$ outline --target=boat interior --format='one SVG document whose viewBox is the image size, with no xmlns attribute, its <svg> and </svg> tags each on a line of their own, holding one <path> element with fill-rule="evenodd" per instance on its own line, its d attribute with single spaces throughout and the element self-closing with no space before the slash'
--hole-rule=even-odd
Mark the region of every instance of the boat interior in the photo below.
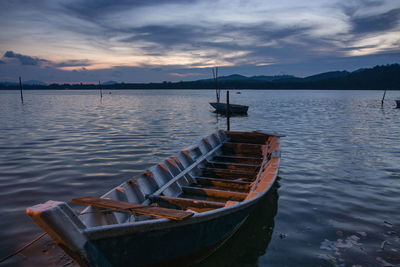
<svg viewBox="0 0 400 267">
<path fill-rule="evenodd" d="M 105 194 L 100 198 L 94 197 L 76 198 L 71 201 L 89 206 L 78 215 L 87 227 L 115 224 L 138 222 L 159 218 L 168 218 L 174 220 L 183 220 L 197 213 L 201 213 L 234 205 L 252 198 L 262 193 L 272 184 L 275 178 L 279 162 L 279 144 L 279 137 L 257 132 L 226 132 L 221 130 L 201 140 L 199 144 L 186 148 L 175 155 L 152 167 L 141 175 L 125 182 Z"/>
</svg>

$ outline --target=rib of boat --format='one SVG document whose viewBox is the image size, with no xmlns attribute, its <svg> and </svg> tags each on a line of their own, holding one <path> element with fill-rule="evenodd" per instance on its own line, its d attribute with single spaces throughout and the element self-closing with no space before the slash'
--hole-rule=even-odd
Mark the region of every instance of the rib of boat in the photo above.
<svg viewBox="0 0 400 267">
<path fill-rule="evenodd" d="M 204 251 L 213 251 L 237 231 L 252 211 L 256 203 L 267 194 L 277 177 L 280 160 L 280 150 L 279 135 L 260 132 L 228 132 L 221 130 L 204 138 L 197 144 L 189 147 L 155 165 L 137 177 L 126 181 L 100 197 L 88 196 L 73 199 L 72 201 L 86 206 L 81 212 L 76 212 L 67 202 L 51 201 L 28 208 L 27 213 L 53 240 L 57 244 L 81 266 L 139 266 L 172 263 Z"/>
<path fill-rule="evenodd" d="M 230 113 L 241 114 L 247 114 L 248 109 L 249 107 L 245 105 L 235 104 L 229 104 L 229 109 Z M 215 108 L 216 112 L 222 113 L 226 113 L 227 109 L 227 105 L 226 103 L 210 102 L 210 105 Z"/>
</svg>

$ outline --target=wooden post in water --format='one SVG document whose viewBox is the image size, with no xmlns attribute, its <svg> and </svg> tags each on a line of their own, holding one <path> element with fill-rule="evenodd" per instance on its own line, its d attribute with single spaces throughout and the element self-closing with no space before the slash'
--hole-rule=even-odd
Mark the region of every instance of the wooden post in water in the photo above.
<svg viewBox="0 0 400 267">
<path fill-rule="evenodd" d="M 386 90 L 385 88 L 384 92 L 381 102 L 381 106 L 382 108 L 384 104 L 384 100 L 386 93 L 387 88 Z"/>
<path fill-rule="evenodd" d="M 102 90 L 101 85 L 99 80 L 100 95 L 102 99 Z"/>
<path fill-rule="evenodd" d="M 218 67 L 216 67 L 214 73 L 214 67 L 212 70 L 214 80 L 216 88 L 216 97 L 217 103 L 220 103 L 220 90 L 218 88 Z"/>
<path fill-rule="evenodd" d="M 229 89 L 226 93 L 226 110 L 227 126 L 227 131 L 230 131 L 230 112 L 229 97 Z"/>
<path fill-rule="evenodd" d="M 20 94 L 22 105 L 23 103 L 23 99 L 22 86 L 21 77 L 19 77 L 20 92 Z"/>
</svg>

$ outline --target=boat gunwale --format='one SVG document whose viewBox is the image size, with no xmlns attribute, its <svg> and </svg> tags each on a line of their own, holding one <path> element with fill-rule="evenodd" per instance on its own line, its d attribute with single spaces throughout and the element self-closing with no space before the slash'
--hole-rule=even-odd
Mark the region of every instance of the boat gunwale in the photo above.
<svg viewBox="0 0 400 267">
<path fill-rule="evenodd" d="M 181 221 L 176 221 L 165 218 L 158 218 L 149 220 L 128 222 L 122 223 L 89 227 L 83 228 L 83 233 L 90 239 L 100 239 L 105 237 L 109 237 L 123 235 L 127 233 L 135 233 L 146 232 L 156 230 L 156 231 L 170 228 L 179 227 L 185 225 L 198 223 L 202 222 L 233 213 L 237 211 L 248 207 L 254 204 L 267 194 L 277 179 L 280 162 L 280 157 L 278 157 L 274 169 L 274 176 L 269 185 L 261 192 L 251 198 L 238 202 L 234 205 L 227 206 L 203 212 L 197 213 L 185 220 Z M 275 149 L 276 150 L 280 150 L 280 145 Z M 260 172 L 262 172 L 264 168 L 260 168 Z M 248 193 L 252 193 L 251 189 Z"/>
<path fill-rule="evenodd" d="M 239 104 L 233 104 L 229 103 L 230 106 L 239 108 L 243 108 L 247 107 L 247 108 L 250 106 Z M 214 102 L 210 102 L 209 104 L 215 108 L 216 107 L 212 104 L 217 104 L 217 105 L 221 104 L 226 106 L 226 103 L 218 102 L 220 103 Z"/>
<path fill-rule="evenodd" d="M 280 161 L 279 157 L 274 176 L 269 185 L 264 191 L 259 193 L 251 198 L 238 202 L 233 205 L 223 207 L 202 212 L 197 212 L 192 216 L 182 221 L 176 221 L 165 218 L 156 218 L 140 221 L 124 222 L 115 224 L 111 224 L 94 226 L 86 226 L 86 228 L 82 230 L 91 239 L 98 234 L 111 231 L 112 232 L 116 230 L 129 229 L 129 232 L 145 232 L 152 229 L 157 230 L 165 229 L 173 227 L 178 227 L 183 225 L 196 223 L 208 220 L 220 216 L 232 213 L 249 206 L 264 196 L 270 189 L 277 177 Z M 225 142 L 232 141 L 227 135 L 228 131 L 218 130 L 217 132 L 222 131 L 226 135 L 225 139 L 211 150 L 205 154 L 200 156 L 201 160 L 197 161 L 197 160 L 188 167 L 194 165 L 196 166 L 216 154 Z M 258 131 L 248 132 L 233 131 L 236 133 L 253 133 L 267 136 L 267 138 L 275 136 L 279 138 L 280 136 L 275 133 L 266 133 Z M 253 180 L 256 184 L 267 162 L 260 163 L 260 169 L 256 176 L 256 180 Z M 174 154 L 174 156 L 178 155 L 180 152 L 192 149 L 199 146 L 199 144 L 192 144 Z M 128 181 L 124 181 L 119 185 L 111 189 L 102 195 L 101 198 L 107 195 L 111 192 L 124 185 Z M 90 208 L 90 205 L 81 211 L 78 215 L 84 214 L 86 210 Z M 142 204 L 148 202 L 149 198 L 147 197 Z M 154 193 L 160 190 L 164 186 L 162 186 L 154 192 Z M 267 157 L 268 151 L 267 149 L 264 156 Z M 280 145 L 274 150 L 280 150 Z M 185 168 L 179 175 L 187 170 L 187 168 Z M 175 181 L 168 186 L 170 186 L 178 181 Z M 250 189 L 248 193 L 249 194 L 253 191 Z M 102 238 L 100 237 L 96 237 L 95 239 Z M 170 182 L 173 178 L 165 184 Z M 163 190 L 164 192 L 168 187 Z"/>
</svg>

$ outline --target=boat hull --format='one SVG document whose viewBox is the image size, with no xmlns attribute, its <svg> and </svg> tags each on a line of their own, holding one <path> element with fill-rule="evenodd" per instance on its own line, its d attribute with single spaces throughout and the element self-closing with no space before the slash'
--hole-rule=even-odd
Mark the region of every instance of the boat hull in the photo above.
<svg viewBox="0 0 400 267">
<path fill-rule="evenodd" d="M 248 106 L 236 104 L 229 104 L 229 107 L 230 113 L 243 114 L 247 114 L 248 108 Z M 215 108 L 216 112 L 225 113 L 226 113 L 227 109 L 227 107 L 226 103 L 221 103 L 211 102 L 210 105 Z"/>
<path fill-rule="evenodd" d="M 186 259 L 192 263 L 196 261 L 195 257 L 188 259 L 188 255 L 196 255 L 205 257 L 236 232 L 254 208 L 255 202 L 250 205 L 234 212 L 230 212 L 224 215 L 212 216 L 208 219 L 197 222 L 190 223 L 176 227 L 160 229 L 148 232 L 137 232 L 129 233 L 129 227 L 124 231 L 120 229 L 115 234 L 111 230 L 107 236 L 97 239 L 90 240 L 86 245 L 86 250 L 88 254 L 90 262 L 94 262 L 99 266 L 133 266 L 156 265 L 162 264 L 168 262 L 180 263 Z"/>
</svg>

